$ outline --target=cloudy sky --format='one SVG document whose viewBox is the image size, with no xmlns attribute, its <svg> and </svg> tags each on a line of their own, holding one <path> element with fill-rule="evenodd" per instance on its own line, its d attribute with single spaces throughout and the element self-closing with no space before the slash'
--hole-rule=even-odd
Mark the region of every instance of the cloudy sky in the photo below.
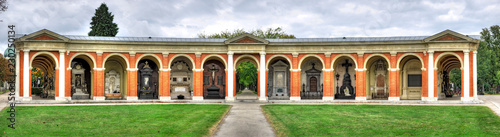
<svg viewBox="0 0 500 137">
<path fill-rule="evenodd" d="M 446 29 L 450 29 L 463 34 L 478 35 L 482 28 L 500 24 L 500 2 L 496 0 L 453 0 L 448 1 L 388 0 L 343 0 L 216 0 L 102 0 L 8 0 L 8 10 L 0 14 L 0 51 L 4 51 L 7 46 L 7 25 L 12 24 L 16 25 L 15 32 L 24 34 L 31 33 L 45 28 L 63 35 L 86 35 L 90 31 L 89 24 L 96 8 L 104 1 L 115 16 L 114 22 L 118 24 L 119 29 L 118 36 L 192 37 L 196 37 L 198 33 L 215 33 L 224 30 L 243 29 L 248 30 L 273 27 L 282 27 L 286 32 L 302 38 L 357 36 L 367 37 L 372 36 L 412 36 L 431 35 Z"/>
</svg>

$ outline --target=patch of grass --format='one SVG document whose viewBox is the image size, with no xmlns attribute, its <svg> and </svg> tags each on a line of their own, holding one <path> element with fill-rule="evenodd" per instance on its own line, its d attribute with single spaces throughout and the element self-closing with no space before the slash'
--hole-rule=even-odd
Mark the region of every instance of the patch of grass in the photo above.
<svg viewBox="0 0 500 137">
<path fill-rule="evenodd" d="M 496 115 L 488 108 L 484 106 L 415 106 L 383 105 L 263 105 L 263 110 L 277 132 L 277 136 L 500 136 L 500 118 Z"/>
<path fill-rule="evenodd" d="M 6 89 L 8 90 L 2 90 L 4 91 L 0 90 L 0 94 L 2 94 L 8 92 L 10 90 Z"/>
<path fill-rule="evenodd" d="M 0 131 L 0 136 L 209 136 L 214 125 L 219 122 L 225 113 L 227 113 L 230 107 L 229 105 L 205 105 L 183 104 L 171 104 L 169 105 L 120 105 L 86 106 L 39 106 L 33 107 L 23 106 L 15 107 L 16 111 L 16 129 L 12 129 L 6 126 L 11 123 L 5 119 L 11 114 L 6 112 L 9 108 L 4 109 L 0 114 Z"/>
</svg>

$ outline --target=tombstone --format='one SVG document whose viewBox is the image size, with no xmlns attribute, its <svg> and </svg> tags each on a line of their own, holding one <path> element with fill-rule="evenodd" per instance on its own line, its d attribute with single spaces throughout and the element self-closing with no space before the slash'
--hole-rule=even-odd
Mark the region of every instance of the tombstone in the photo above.
<svg viewBox="0 0 500 137">
<path fill-rule="evenodd" d="M 121 99 L 121 77 L 119 73 L 118 74 L 115 70 L 111 70 L 105 74 L 105 95 L 106 99 Z"/>
<path fill-rule="evenodd" d="M 85 70 L 86 69 L 82 68 L 82 65 L 78 63 L 78 65 L 77 63 L 73 69 L 72 67 L 71 74 L 71 89 L 73 94 L 72 95 L 72 99 L 89 99 L 90 96 L 87 90 L 87 86 L 88 86 L 87 82 L 85 79 Z"/>
<path fill-rule="evenodd" d="M 203 77 L 204 77 L 203 81 L 204 85 L 203 84 L 204 92 L 204 98 L 211 99 L 224 99 L 225 97 L 225 71 L 219 66 L 224 66 L 219 61 L 213 60 L 209 60 L 211 61 L 207 61 L 206 65 L 204 67 Z"/>
<path fill-rule="evenodd" d="M 215 69 L 215 65 L 212 65 L 212 67 L 209 71 L 212 73 L 211 78 L 211 86 L 207 88 L 207 92 L 208 92 L 207 98 L 217 98 L 219 97 L 219 93 L 220 89 L 219 87 L 215 86 L 215 81 L 216 75 L 214 74 L 220 70 L 216 68 Z"/>
<path fill-rule="evenodd" d="M 377 61 L 375 65 L 375 91 L 376 92 L 372 93 L 373 98 L 387 98 L 388 96 L 386 82 L 387 71 L 387 67 L 382 59 L 381 59 Z"/>
<path fill-rule="evenodd" d="M 271 65 L 271 69 L 272 75 L 269 77 L 272 77 L 272 82 L 271 84 L 272 88 L 268 94 L 269 94 L 270 99 L 288 99 L 290 94 L 289 92 L 288 85 L 289 78 L 288 75 L 289 75 L 288 68 L 289 66 L 285 63 L 282 61 L 280 60 L 275 63 Z"/>
<path fill-rule="evenodd" d="M 36 81 L 36 87 L 41 87 L 41 77 L 38 77 Z"/>
<path fill-rule="evenodd" d="M 140 72 L 140 83 L 138 84 L 140 89 L 139 88 L 138 97 L 140 99 L 156 99 L 157 95 L 157 94 L 155 91 L 156 83 L 153 82 L 153 69 L 149 66 L 148 61 L 145 61 L 145 63 L 141 70 L 139 70 Z"/>
<path fill-rule="evenodd" d="M 444 93 L 445 97 L 449 98 L 453 97 L 453 93 L 451 89 L 450 91 L 449 84 L 450 86 L 449 80 L 450 82 L 449 77 L 449 75 L 447 71 L 442 71 L 441 76 L 442 77 L 441 80 L 442 80 L 441 83 L 441 92 Z"/>
<path fill-rule="evenodd" d="M 183 95 L 185 99 L 190 99 L 192 91 L 190 90 L 192 89 L 191 82 L 192 73 L 191 69 L 187 63 L 183 61 L 177 61 L 179 62 L 172 63 L 171 68 L 171 97 L 175 99 L 176 98 L 180 95 Z"/>
<path fill-rule="evenodd" d="M 315 68 L 315 64 L 313 62 L 312 64 L 312 68 L 306 71 L 305 70 L 306 76 L 306 86 L 304 90 L 303 88 L 303 94 L 301 94 L 303 98 L 310 99 L 318 99 L 322 98 L 322 91 L 320 83 L 320 79 L 322 71 L 319 70 Z"/>
<path fill-rule="evenodd" d="M 339 88 L 336 89 L 338 90 L 335 95 L 335 98 L 342 99 L 354 99 L 355 97 L 355 93 L 354 88 L 353 88 L 351 83 L 352 83 L 350 74 L 349 73 L 348 68 L 352 66 L 352 63 L 349 63 L 349 60 L 347 59 L 346 58 L 345 63 L 341 64 L 344 68 L 345 66 L 345 73 L 343 77 L 342 84 L 342 85 L 339 90 Z M 336 76 L 338 81 L 338 79 L 339 75 L 337 74 Z"/>
</svg>

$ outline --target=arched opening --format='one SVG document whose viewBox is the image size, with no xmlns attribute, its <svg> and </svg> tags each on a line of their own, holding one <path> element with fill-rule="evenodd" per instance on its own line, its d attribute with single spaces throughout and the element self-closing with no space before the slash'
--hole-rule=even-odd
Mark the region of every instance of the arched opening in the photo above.
<svg viewBox="0 0 500 137">
<path fill-rule="evenodd" d="M 110 57 L 105 60 L 105 65 L 104 63 L 105 72 L 104 70 L 105 76 L 105 90 L 104 88 L 105 94 L 105 98 L 108 100 L 120 99 L 124 99 L 127 94 L 127 70 L 126 72 L 127 67 L 127 63 L 123 57 L 118 55 L 111 55 Z"/>
<path fill-rule="evenodd" d="M 149 58 L 142 58 L 138 63 L 138 67 L 137 65 L 138 70 L 137 77 L 137 93 L 138 99 L 158 99 L 159 93 L 158 91 L 159 87 L 159 70 L 158 63 L 157 63 L 153 60 Z"/>
<path fill-rule="evenodd" d="M 335 88 L 334 86 L 335 99 L 355 99 L 356 95 L 356 73 L 355 68 L 357 68 L 356 64 L 355 64 L 354 60 L 347 56 L 342 56 L 335 60 L 333 64 L 335 73 L 333 74 L 334 82 Z"/>
<path fill-rule="evenodd" d="M 226 76 L 225 69 L 225 65 L 217 58 L 209 58 L 203 65 L 203 97 L 206 99 L 225 99 L 226 84 L 225 80 Z"/>
<path fill-rule="evenodd" d="M 31 96 L 33 100 L 44 100 L 46 99 L 51 100 L 55 99 L 55 95 L 56 93 L 55 89 L 56 85 L 55 86 L 56 80 L 56 63 L 55 58 L 50 56 L 51 52 L 46 54 L 41 54 L 37 56 L 34 57 L 31 64 Z"/>
<path fill-rule="evenodd" d="M 300 68 L 301 66 L 301 99 L 322 99 L 323 95 L 323 72 L 322 74 L 323 65 L 322 61 L 319 58 L 312 56 L 308 57 L 306 57 L 302 62 Z"/>
<path fill-rule="evenodd" d="M 70 68 L 71 66 L 71 95 L 72 99 L 88 99 L 92 98 L 93 92 L 94 83 L 93 79 L 93 68 L 94 68 L 92 60 L 89 57 L 85 55 L 79 55 L 74 58 L 71 61 Z"/>
<path fill-rule="evenodd" d="M 455 55 L 451 54 L 447 54 L 439 58 L 437 64 L 437 88 L 438 98 L 444 100 L 460 100 L 462 89 L 461 84 L 462 86 L 462 78 L 461 80 L 462 71 L 461 69 L 462 67 L 460 59 Z"/>
<path fill-rule="evenodd" d="M 388 99 L 389 92 L 388 87 L 389 74 L 388 70 L 389 66 L 387 59 L 383 57 L 383 55 L 377 56 L 379 55 L 375 56 L 374 56 L 367 61 L 366 82 L 367 86 L 366 90 L 367 99 Z"/>
<path fill-rule="evenodd" d="M 242 55 L 236 59 L 235 67 L 236 73 L 235 77 L 236 81 L 235 85 L 236 91 L 237 92 L 239 93 L 246 89 L 250 90 L 251 91 L 256 94 L 257 93 L 258 75 L 257 70 L 258 72 L 258 63 L 255 57 L 254 57 L 250 55 Z"/>
<path fill-rule="evenodd" d="M 193 87 L 192 83 L 193 73 L 192 69 L 194 68 L 190 59 L 184 56 L 181 56 L 174 58 L 170 66 L 171 71 L 170 74 L 170 83 L 171 89 L 170 93 L 172 99 L 178 99 L 184 97 L 184 99 L 192 99 Z"/>
<path fill-rule="evenodd" d="M 278 58 L 274 58 L 269 61 L 270 63 L 268 67 L 268 95 L 269 99 L 285 100 L 289 100 L 290 98 L 290 89 L 291 91 L 290 84 L 290 68 L 291 66 L 287 59 L 283 57 L 276 57 Z"/>
<path fill-rule="evenodd" d="M 399 66 L 400 71 L 399 72 L 399 89 L 400 99 L 416 100 L 420 100 L 422 96 L 422 85 L 423 81 L 422 76 L 422 61 L 416 56 L 412 55 L 408 55 L 401 60 Z"/>
</svg>

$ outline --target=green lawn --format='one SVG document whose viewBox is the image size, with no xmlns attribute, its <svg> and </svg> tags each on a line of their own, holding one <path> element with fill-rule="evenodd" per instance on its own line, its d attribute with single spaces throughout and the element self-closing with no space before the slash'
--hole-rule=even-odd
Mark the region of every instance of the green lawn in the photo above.
<svg viewBox="0 0 500 137">
<path fill-rule="evenodd" d="M 0 115 L 0 124 L 1 136 L 209 136 L 213 131 L 215 126 L 228 111 L 230 107 L 229 105 L 204 105 L 182 104 L 165 104 L 163 105 L 125 105 L 87 106 L 58 106 L 16 107 L 16 129 L 10 129 L 7 125 L 11 123 L 5 119 L 10 115 L 6 112 L 9 108 L 4 109 Z"/>
<path fill-rule="evenodd" d="M 489 108 L 482 106 L 418 106 L 396 105 L 264 105 L 263 109 L 274 128 L 278 136 L 496 136 L 500 136 L 500 118 L 492 112 Z"/>
</svg>

